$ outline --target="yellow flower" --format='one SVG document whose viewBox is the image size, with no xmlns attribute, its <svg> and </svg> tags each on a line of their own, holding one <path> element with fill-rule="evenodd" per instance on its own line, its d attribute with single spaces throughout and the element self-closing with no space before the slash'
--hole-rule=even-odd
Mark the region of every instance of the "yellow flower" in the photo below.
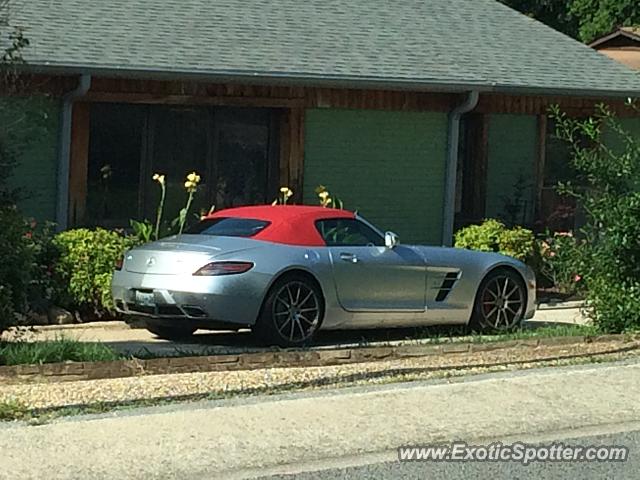
<svg viewBox="0 0 640 480">
<path fill-rule="evenodd" d="M 280 188 L 280 192 L 282 193 L 285 198 L 289 198 L 293 195 L 293 191 L 288 187 L 284 186 Z"/>
<path fill-rule="evenodd" d="M 153 180 L 158 182 L 160 185 L 164 185 L 165 183 L 165 175 L 162 175 L 157 173 L 152 176 Z"/>
<path fill-rule="evenodd" d="M 193 189 L 198 186 L 197 185 L 195 182 L 187 180 L 184 184 L 185 189 L 189 190 L 192 189 Z"/>
<path fill-rule="evenodd" d="M 333 201 L 330 197 L 324 197 L 326 198 L 321 198 L 321 205 L 322 207 L 326 207 L 330 205 Z"/>
<path fill-rule="evenodd" d="M 200 182 L 201 178 L 196 172 L 193 172 L 187 175 L 187 180 L 197 185 Z"/>
<path fill-rule="evenodd" d="M 327 191 L 322 191 L 318 193 L 318 195 L 324 202 L 329 196 L 329 192 Z"/>
</svg>

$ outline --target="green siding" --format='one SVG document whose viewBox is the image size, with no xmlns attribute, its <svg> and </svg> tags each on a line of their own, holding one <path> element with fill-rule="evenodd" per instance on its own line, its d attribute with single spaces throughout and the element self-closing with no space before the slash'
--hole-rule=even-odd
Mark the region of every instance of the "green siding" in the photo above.
<svg viewBox="0 0 640 480">
<path fill-rule="evenodd" d="M 605 127 L 603 131 L 603 139 L 605 143 L 617 153 L 622 153 L 625 149 L 624 139 L 617 133 Z M 620 118 L 619 122 L 622 128 L 631 135 L 640 143 L 640 118 L 632 117 L 634 118 Z"/>
<path fill-rule="evenodd" d="M 486 217 L 511 220 L 505 205 L 517 198 L 517 191 L 521 191 L 521 205 L 520 212 L 517 216 L 516 223 L 530 223 L 533 219 L 535 207 L 535 169 L 537 153 L 537 120 L 535 116 L 495 114 L 490 116 L 489 135 L 489 151 L 487 180 Z"/>
<path fill-rule="evenodd" d="M 447 128 L 447 117 L 445 113 L 392 112 L 365 110 L 314 109 L 307 111 L 305 130 L 304 203 L 315 204 L 319 201 L 314 191 L 319 184 L 326 185 L 332 193 L 343 200 L 346 208 L 357 211 L 382 229 L 395 231 L 405 243 L 441 244 Z"/>
<path fill-rule="evenodd" d="M 0 98 L 0 121 L 4 125 L 12 125 L 8 130 L 2 129 L 6 136 L 3 140 L 12 153 L 17 162 L 14 174 L 9 180 L 9 185 L 19 190 L 20 199 L 19 205 L 25 215 L 41 220 L 55 220 L 56 211 L 58 136 L 60 101 L 45 97 L 16 98 L 12 97 Z"/>
</svg>

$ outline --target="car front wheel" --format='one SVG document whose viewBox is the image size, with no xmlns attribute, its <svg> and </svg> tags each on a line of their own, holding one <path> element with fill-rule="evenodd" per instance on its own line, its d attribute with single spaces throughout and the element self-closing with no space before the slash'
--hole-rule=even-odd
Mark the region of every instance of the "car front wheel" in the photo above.
<svg viewBox="0 0 640 480">
<path fill-rule="evenodd" d="M 517 273 L 509 270 L 497 270 L 488 274 L 481 284 L 476 295 L 472 320 L 472 327 L 477 328 L 484 332 L 491 333 L 501 333 L 513 331 L 520 326 L 526 309 L 526 289 L 523 281 Z"/>
</svg>

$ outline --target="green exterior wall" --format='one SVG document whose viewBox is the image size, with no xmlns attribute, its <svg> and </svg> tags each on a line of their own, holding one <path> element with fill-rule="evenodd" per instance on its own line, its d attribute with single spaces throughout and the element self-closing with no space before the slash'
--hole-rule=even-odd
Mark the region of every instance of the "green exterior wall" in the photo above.
<svg viewBox="0 0 640 480">
<path fill-rule="evenodd" d="M 0 139 L 18 163 L 8 184 L 19 190 L 19 205 L 26 216 L 42 221 L 48 220 L 54 221 L 56 216 L 57 176 L 60 103 L 59 99 L 43 97 L 18 98 L 14 97 L 2 97 L 0 101 L 0 122 L 11 127 L 2 129 L 5 138 Z"/>
<path fill-rule="evenodd" d="M 622 137 L 616 133 L 605 127 L 603 131 L 603 141 L 612 148 L 615 152 L 620 153 L 624 152 L 625 148 L 624 141 Z M 631 118 L 620 118 L 619 122 L 622 128 L 631 135 L 640 143 L 640 118 L 636 117 Z"/>
<path fill-rule="evenodd" d="M 318 200 L 314 190 L 320 184 L 327 186 L 332 194 L 342 199 L 346 208 L 357 211 L 382 229 L 395 231 L 404 243 L 441 244 L 447 131 L 447 117 L 446 113 L 420 112 L 397 112 L 366 110 L 313 109 L 306 111 L 304 177 L 304 203 L 317 204 Z"/>
<path fill-rule="evenodd" d="M 521 192 L 521 206 L 515 223 L 526 224 L 532 222 L 535 209 L 535 195 L 537 151 L 537 116 L 496 114 L 490 116 L 488 150 L 486 217 L 508 219 L 512 216 L 507 211 L 506 204 L 517 198 L 517 191 Z"/>
</svg>

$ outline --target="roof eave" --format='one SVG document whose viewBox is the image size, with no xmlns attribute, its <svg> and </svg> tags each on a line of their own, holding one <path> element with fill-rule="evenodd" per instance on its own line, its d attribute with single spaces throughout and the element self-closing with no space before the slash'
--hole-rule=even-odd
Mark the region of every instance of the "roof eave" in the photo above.
<svg viewBox="0 0 640 480">
<path fill-rule="evenodd" d="M 482 93 L 498 93 L 516 95 L 610 98 L 633 97 L 640 96 L 640 75 L 637 89 L 623 90 L 599 89 L 570 89 L 558 87 L 552 88 L 537 86 L 526 86 L 502 84 L 488 84 L 482 81 L 460 82 L 444 82 L 432 79 L 414 79 L 353 76 L 339 76 L 299 73 L 254 72 L 238 71 L 176 71 L 101 67 L 99 66 L 26 64 L 19 67 L 24 71 L 35 73 L 65 76 L 87 74 L 106 77 L 157 80 L 181 80 L 206 81 L 264 85 L 301 86 L 331 88 L 380 89 L 442 93 L 465 93 L 471 91 Z"/>
<path fill-rule="evenodd" d="M 640 36 L 628 31 L 620 29 L 608 34 L 603 36 L 595 40 L 587 45 L 592 48 L 596 48 L 613 40 L 619 37 L 624 37 L 629 39 L 640 43 Z"/>
</svg>

